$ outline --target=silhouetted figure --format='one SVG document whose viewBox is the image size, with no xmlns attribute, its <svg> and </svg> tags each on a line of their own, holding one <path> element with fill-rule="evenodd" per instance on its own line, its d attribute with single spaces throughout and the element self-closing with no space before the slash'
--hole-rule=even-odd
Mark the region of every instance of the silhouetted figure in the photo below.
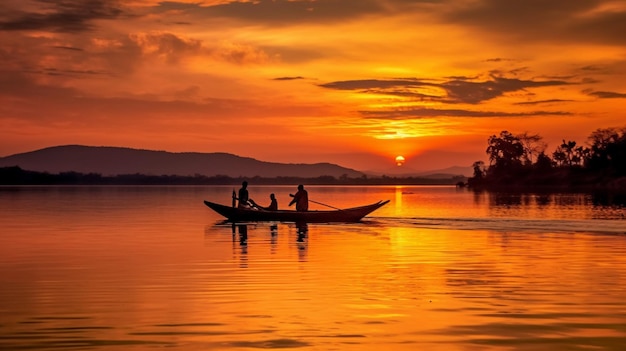
<svg viewBox="0 0 626 351">
<path fill-rule="evenodd" d="M 243 186 L 239 189 L 238 196 L 238 207 L 241 208 L 248 208 L 249 206 L 248 202 L 249 198 L 249 194 L 247 188 L 248 182 L 243 180 L 242 185 Z"/>
<path fill-rule="evenodd" d="M 272 193 L 271 195 L 270 193 L 270 198 L 271 202 L 269 206 L 265 207 L 261 206 L 254 202 L 254 200 L 250 199 L 250 202 L 256 207 L 263 210 L 270 211 L 274 211 L 278 210 L 278 204 L 274 193 Z"/>
<path fill-rule="evenodd" d="M 290 194 L 290 196 L 294 198 L 292 200 L 289 204 L 289 206 L 293 205 L 295 202 L 296 206 L 296 210 L 299 211 L 308 211 L 308 192 L 304 189 L 303 185 L 298 185 L 298 190 L 296 194 Z"/>
</svg>

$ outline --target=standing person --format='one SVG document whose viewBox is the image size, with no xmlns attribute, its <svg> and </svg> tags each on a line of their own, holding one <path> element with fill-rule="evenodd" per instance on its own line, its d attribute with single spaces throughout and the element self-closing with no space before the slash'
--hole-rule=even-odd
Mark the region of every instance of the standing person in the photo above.
<svg viewBox="0 0 626 351">
<path fill-rule="evenodd" d="M 249 199 L 249 194 L 247 188 L 248 182 L 243 180 L 242 185 L 243 186 L 239 189 L 238 196 L 238 207 L 241 208 L 245 208 L 249 207 L 248 201 Z"/>
<path fill-rule="evenodd" d="M 268 207 L 259 206 L 254 200 L 250 199 L 250 201 L 254 206 L 267 211 L 277 211 L 278 209 L 278 204 L 274 193 L 271 193 L 270 196 L 271 203 L 270 204 Z"/>
<path fill-rule="evenodd" d="M 304 189 L 303 185 L 298 185 L 298 190 L 296 194 L 295 195 L 291 194 L 290 195 L 294 199 L 289 203 L 289 207 L 290 206 L 295 203 L 296 205 L 296 210 L 299 211 L 308 211 L 308 192 Z"/>
</svg>

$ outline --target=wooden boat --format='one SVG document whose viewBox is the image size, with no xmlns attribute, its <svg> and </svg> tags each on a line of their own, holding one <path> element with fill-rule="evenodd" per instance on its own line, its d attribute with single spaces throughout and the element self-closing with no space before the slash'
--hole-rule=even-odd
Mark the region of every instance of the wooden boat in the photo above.
<svg viewBox="0 0 626 351">
<path fill-rule="evenodd" d="M 331 210 L 316 210 L 301 212 L 290 210 L 285 210 L 269 211 L 255 208 L 245 209 L 223 205 L 207 201 L 203 202 L 216 212 L 225 217 L 230 221 L 235 222 L 258 221 L 304 222 L 309 223 L 344 222 L 357 222 L 367 215 L 388 203 L 388 200 L 363 206 L 343 209 Z"/>
</svg>

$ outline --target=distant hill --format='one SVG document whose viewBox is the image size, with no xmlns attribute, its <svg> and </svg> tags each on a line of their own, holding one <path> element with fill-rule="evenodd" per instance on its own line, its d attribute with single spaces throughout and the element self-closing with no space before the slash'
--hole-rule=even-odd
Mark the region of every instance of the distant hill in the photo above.
<svg viewBox="0 0 626 351">
<path fill-rule="evenodd" d="M 384 175 L 394 177 L 416 177 L 432 179 L 445 179 L 460 176 L 470 177 L 473 173 L 473 168 L 470 166 L 465 167 L 457 166 L 450 167 L 443 169 L 424 171 L 419 171 L 401 166 L 403 167 L 398 167 L 390 168 L 384 171 L 373 171 L 365 172 L 369 175 L 380 176 Z"/>
<path fill-rule="evenodd" d="M 18 166 L 23 169 L 41 172 L 58 173 L 64 172 L 95 173 L 107 176 L 125 174 L 166 175 L 177 175 L 184 176 L 203 175 L 208 176 L 223 175 L 233 177 L 309 177 L 332 176 L 338 178 L 345 175 L 351 178 L 361 177 L 363 173 L 355 170 L 328 163 L 304 164 L 290 164 L 265 162 L 254 159 L 226 153 L 195 153 L 189 152 L 179 153 L 145 150 L 117 147 L 100 147 L 73 145 L 46 148 L 0 158 L 0 167 Z"/>
</svg>

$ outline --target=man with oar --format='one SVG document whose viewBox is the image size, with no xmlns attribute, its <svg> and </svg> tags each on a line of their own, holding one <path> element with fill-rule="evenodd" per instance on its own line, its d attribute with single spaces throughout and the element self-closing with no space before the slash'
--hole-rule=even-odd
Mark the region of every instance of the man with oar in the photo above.
<svg viewBox="0 0 626 351">
<path fill-rule="evenodd" d="M 292 200 L 289 204 L 289 206 L 293 205 L 295 202 L 296 206 L 296 210 L 304 212 L 304 211 L 308 211 L 308 192 L 304 189 L 303 185 L 298 185 L 298 190 L 295 195 L 290 193 L 290 196 L 294 198 Z"/>
</svg>

